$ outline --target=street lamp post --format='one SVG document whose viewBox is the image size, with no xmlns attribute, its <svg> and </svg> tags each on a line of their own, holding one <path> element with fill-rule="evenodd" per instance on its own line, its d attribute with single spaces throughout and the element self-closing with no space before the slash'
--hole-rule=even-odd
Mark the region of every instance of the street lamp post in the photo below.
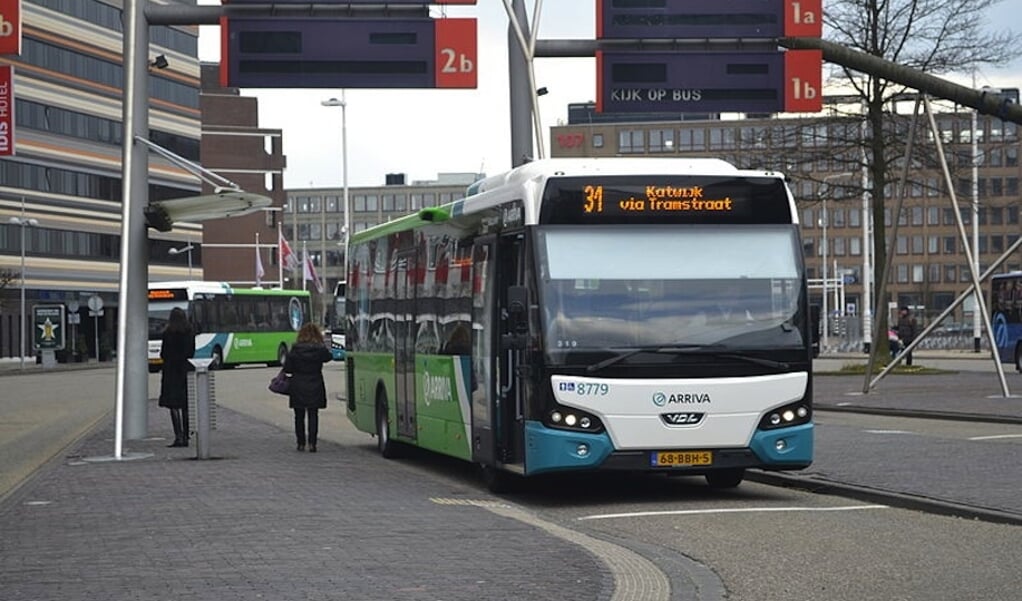
<svg viewBox="0 0 1022 601">
<path fill-rule="evenodd" d="M 171 255 L 176 255 L 187 252 L 188 258 L 188 274 L 189 280 L 192 280 L 193 274 L 192 252 L 195 247 L 191 244 L 186 245 L 186 246 L 178 248 L 170 248 L 167 253 Z"/>
<path fill-rule="evenodd" d="M 850 177 L 852 174 L 848 172 L 842 172 L 824 177 L 820 192 L 822 203 L 821 221 L 822 231 L 822 272 L 823 286 L 821 352 L 826 351 L 829 345 L 829 318 L 828 295 L 828 235 L 827 231 L 828 223 L 827 198 L 831 180 Z"/>
<path fill-rule="evenodd" d="M 20 316 L 19 352 L 20 360 L 20 369 L 25 370 L 26 305 L 26 228 L 38 226 L 39 222 L 35 218 L 15 217 L 10 217 L 9 223 L 20 227 Z"/>
<path fill-rule="evenodd" d="M 346 107 L 345 90 L 341 90 L 341 99 L 331 98 L 321 102 L 322 107 L 341 107 L 342 135 L 342 164 L 344 224 L 343 228 L 344 236 L 344 256 L 342 280 L 346 280 L 348 272 L 349 256 L 348 240 L 351 234 L 350 211 L 348 180 L 348 162 L 346 124 Z"/>
</svg>

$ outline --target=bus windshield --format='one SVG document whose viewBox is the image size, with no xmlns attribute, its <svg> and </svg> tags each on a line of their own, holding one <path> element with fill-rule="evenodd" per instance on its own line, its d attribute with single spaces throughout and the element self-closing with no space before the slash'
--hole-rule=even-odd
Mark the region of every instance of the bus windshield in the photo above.
<svg viewBox="0 0 1022 601">
<path fill-rule="evenodd" d="M 540 278 L 540 301 L 543 308 L 545 345 L 552 360 L 566 351 L 594 351 L 656 345 L 713 345 L 715 349 L 736 350 L 797 348 L 805 344 L 797 319 L 802 277 L 798 236 L 794 226 L 688 226 L 642 227 L 609 225 L 596 227 L 547 226 L 539 229 L 537 248 Z"/>
<path fill-rule="evenodd" d="M 170 313 L 173 308 L 180 308 L 187 312 L 189 306 L 185 300 L 178 302 L 150 302 L 148 306 L 148 340 L 160 340 L 168 322 Z"/>
</svg>

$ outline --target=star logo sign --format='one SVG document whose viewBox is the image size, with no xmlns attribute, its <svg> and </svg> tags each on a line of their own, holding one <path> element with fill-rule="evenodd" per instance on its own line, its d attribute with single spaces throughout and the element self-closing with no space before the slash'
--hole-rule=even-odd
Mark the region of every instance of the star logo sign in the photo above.
<svg viewBox="0 0 1022 601">
<path fill-rule="evenodd" d="M 55 330 L 61 325 L 52 323 L 48 317 L 44 322 L 37 325 L 37 326 L 42 332 L 41 336 L 42 340 L 48 341 L 52 341 L 56 339 Z"/>
</svg>

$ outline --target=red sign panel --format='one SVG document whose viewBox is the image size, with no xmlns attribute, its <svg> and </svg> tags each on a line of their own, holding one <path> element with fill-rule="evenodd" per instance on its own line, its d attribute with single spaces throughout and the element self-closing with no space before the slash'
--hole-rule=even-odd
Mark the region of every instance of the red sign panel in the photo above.
<svg viewBox="0 0 1022 601">
<path fill-rule="evenodd" d="M 785 62 L 784 74 L 785 82 L 785 93 L 784 110 L 791 112 L 818 112 L 822 110 L 822 50 L 799 50 L 784 52 Z"/>
<path fill-rule="evenodd" d="M 0 65 L 0 156 L 13 156 L 15 152 L 15 128 L 13 82 L 13 67 L 9 65 Z"/>
<path fill-rule="evenodd" d="M 0 0 L 0 54 L 7 54 L 20 55 L 21 51 L 21 35 L 22 31 L 21 20 L 21 0 Z"/>
<path fill-rule="evenodd" d="M 473 89 L 477 87 L 477 28 L 475 19 L 462 19 L 444 18 L 435 21 L 435 49 L 436 53 L 435 68 L 436 88 L 466 88 Z"/>
<path fill-rule="evenodd" d="M 784 13 L 784 35 L 788 37 L 805 37 L 820 38 L 822 34 L 822 0 L 785 0 Z"/>
</svg>

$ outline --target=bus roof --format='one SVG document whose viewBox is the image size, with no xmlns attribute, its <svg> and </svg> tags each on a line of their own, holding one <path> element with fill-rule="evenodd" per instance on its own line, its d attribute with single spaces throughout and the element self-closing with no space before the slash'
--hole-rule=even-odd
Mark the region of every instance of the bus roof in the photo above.
<svg viewBox="0 0 1022 601">
<path fill-rule="evenodd" d="M 540 195 L 545 181 L 551 177 L 637 175 L 676 175 L 759 177 L 785 179 L 784 175 L 776 171 L 756 170 L 740 170 L 730 163 L 715 158 L 607 157 L 603 158 L 557 158 L 536 160 L 502 173 L 479 180 L 468 187 L 466 197 L 440 207 L 424 209 L 352 235 L 352 241 L 357 242 L 387 234 L 445 220 L 453 216 L 466 215 L 497 206 L 509 200 L 507 194 L 519 198 L 523 188 L 532 188 Z M 509 188 L 514 192 L 506 193 Z"/>
<path fill-rule="evenodd" d="M 304 290 L 297 290 L 273 288 L 251 288 L 234 287 L 225 282 L 184 280 L 182 281 L 171 281 L 149 282 L 148 289 L 185 289 L 189 291 L 189 297 L 195 294 L 220 294 L 281 296 L 286 295 L 309 296 L 311 292 Z"/>
</svg>

